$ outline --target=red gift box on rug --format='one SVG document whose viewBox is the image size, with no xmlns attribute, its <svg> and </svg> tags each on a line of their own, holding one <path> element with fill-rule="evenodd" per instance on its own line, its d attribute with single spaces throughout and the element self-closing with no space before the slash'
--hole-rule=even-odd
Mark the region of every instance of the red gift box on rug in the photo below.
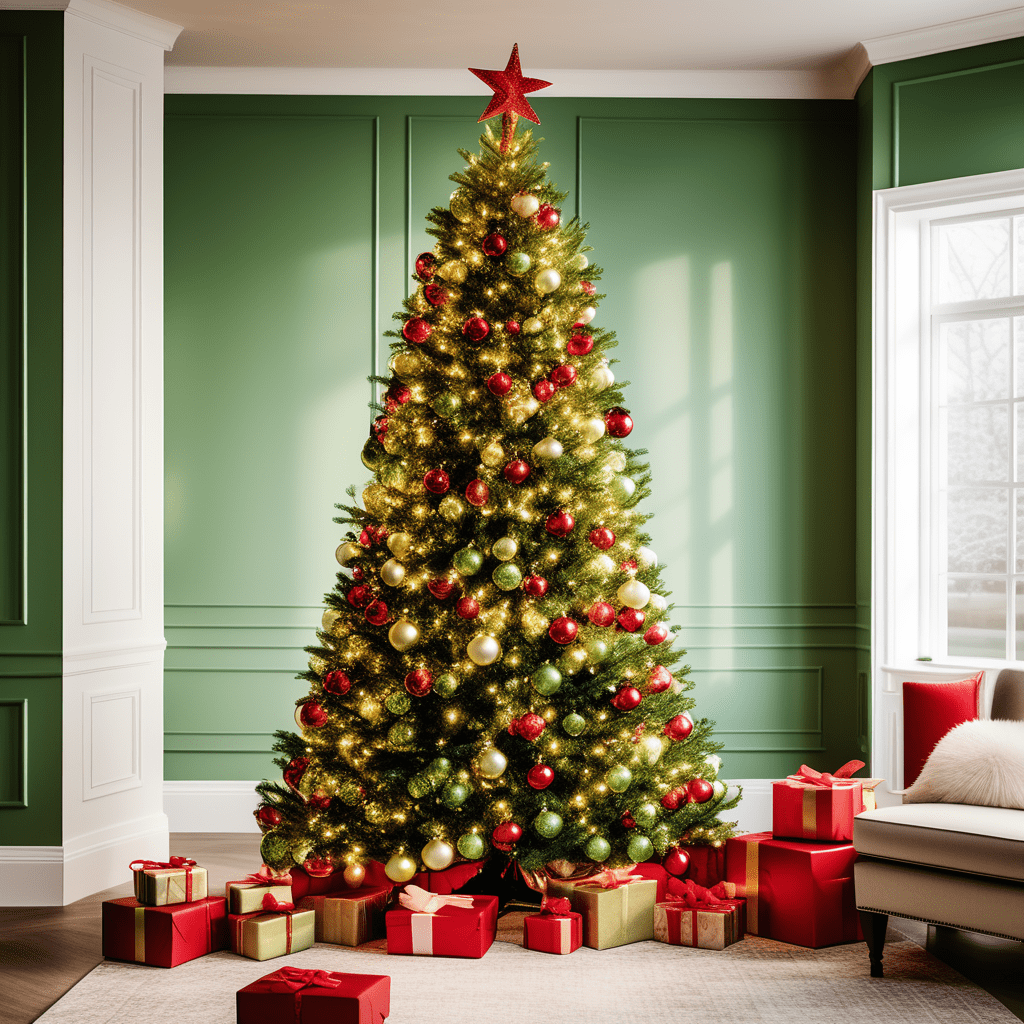
<svg viewBox="0 0 1024 1024">
<path fill-rule="evenodd" d="M 687 878 L 704 887 L 710 888 L 725 879 L 725 846 L 699 845 L 683 845 L 679 848 L 689 855 L 689 864 L 686 874 Z"/>
<path fill-rule="evenodd" d="M 386 912 L 387 950 L 389 954 L 444 956 L 467 958 L 481 958 L 494 942 L 497 925 L 498 897 L 490 895 L 456 896 L 433 894 L 411 884 L 399 896 L 402 907 Z"/>
<path fill-rule="evenodd" d="M 558 954 L 568 954 L 580 948 L 582 944 L 582 915 L 571 911 L 571 904 L 567 898 L 544 899 L 540 913 L 526 916 L 524 920 L 524 947 L 532 950 Z"/>
<path fill-rule="evenodd" d="M 745 900 L 735 898 L 736 887 L 731 883 L 723 882 L 710 889 L 697 885 L 691 881 L 676 884 L 681 891 L 667 893 L 665 901 L 656 904 L 654 912 L 654 938 L 669 944 L 719 950 L 743 938 L 745 930 Z"/>
<path fill-rule="evenodd" d="M 775 838 L 813 839 L 828 842 L 851 841 L 853 834 L 853 818 L 864 810 L 862 781 L 850 778 L 853 772 L 865 766 L 862 761 L 850 761 L 834 774 L 821 773 L 802 764 L 799 773 L 773 783 L 773 812 L 772 833 Z"/>
<path fill-rule="evenodd" d="M 306 970 L 287 966 L 239 990 L 236 994 L 236 1017 L 238 1024 L 380 1024 L 390 1014 L 390 976 Z"/>
<path fill-rule="evenodd" d="M 656 900 L 660 902 L 664 897 L 669 883 L 675 876 L 671 875 L 661 864 L 653 862 L 642 862 L 631 867 L 630 874 L 639 875 L 647 880 L 652 880 L 656 882 Z"/>
<path fill-rule="evenodd" d="M 852 845 L 774 839 L 766 832 L 733 837 L 726 842 L 726 869 L 728 880 L 736 884 L 737 894 L 746 898 L 746 927 L 748 932 L 796 945 L 817 948 L 863 939 L 855 906 L 853 868 L 857 855 Z"/>
<path fill-rule="evenodd" d="M 172 967 L 228 947 L 226 899 L 212 898 L 158 907 L 145 907 L 132 897 L 104 901 L 102 908 L 102 952 L 105 957 L 162 967 Z"/>
</svg>

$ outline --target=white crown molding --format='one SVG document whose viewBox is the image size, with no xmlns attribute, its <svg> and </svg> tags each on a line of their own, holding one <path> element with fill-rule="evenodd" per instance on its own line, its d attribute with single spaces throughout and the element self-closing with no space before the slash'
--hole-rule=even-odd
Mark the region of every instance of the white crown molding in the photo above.
<svg viewBox="0 0 1024 1024">
<path fill-rule="evenodd" d="M 461 69 L 355 68 L 191 67 L 169 65 L 165 69 L 165 94 L 393 95 L 438 96 L 476 95 L 485 100 L 477 83 Z M 816 71 L 598 71 L 531 69 L 531 75 L 557 83 L 538 93 L 536 97 L 701 98 L 822 99 L 850 98 L 845 76 Z"/>
<path fill-rule="evenodd" d="M 862 41 L 862 45 L 872 66 L 1024 36 L 1024 6 L 1003 11 Z"/>
<path fill-rule="evenodd" d="M 149 43 L 161 46 L 165 50 L 171 50 L 183 27 L 139 12 L 108 0 L 0 0 L 0 9 L 35 10 L 49 10 L 64 11 L 105 27 L 111 28 Z"/>
<path fill-rule="evenodd" d="M 837 88 L 840 83 L 845 98 L 854 98 L 857 91 L 871 69 L 872 65 L 865 47 L 858 42 L 845 57 L 834 66 L 833 73 L 837 81 Z"/>
</svg>

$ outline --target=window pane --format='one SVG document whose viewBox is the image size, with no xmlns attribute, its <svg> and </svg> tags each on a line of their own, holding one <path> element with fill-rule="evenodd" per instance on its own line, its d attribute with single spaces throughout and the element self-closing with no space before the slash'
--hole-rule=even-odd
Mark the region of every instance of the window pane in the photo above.
<svg viewBox="0 0 1024 1024">
<path fill-rule="evenodd" d="M 1015 632 L 1015 660 L 1024 660 L 1024 582 L 1016 582 Z"/>
<path fill-rule="evenodd" d="M 992 406 L 952 406 L 947 411 L 947 480 L 949 484 L 976 482 L 1008 482 L 1009 439 L 1008 428 L 1008 407 L 1004 405 Z"/>
<path fill-rule="evenodd" d="M 950 488 L 947 498 L 947 571 L 953 572 L 1003 573 L 1007 571 L 1008 516 L 1008 492 L 1000 489 L 981 490 L 962 488 Z"/>
<path fill-rule="evenodd" d="M 993 400 L 1007 397 L 1009 386 L 1009 320 L 1004 318 L 945 323 L 940 326 L 940 340 L 945 356 L 945 402 L 952 403 Z"/>
<path fill-rule="evenodd" d="M 1016 237 L 1015 242 L 1015 281 L 1014 294 L 1024 294 L 1024 216 L 1016 216 L 1014 220 Z"/>
<path fill-rule="evenodd" d="M 1015 395 L 1024 397 L 1024 317 L 1015 317 L 1014 322 L 1014 343 L 1016 366 L 1015 372 L 1016 376 Z"/>
<path fill-rule="evenodd" d="M 1010 218 L 1001 218 L 937 226 L 939 239 L 938 298 L 939 303 L 969 301 L 1010 295 Z"/>
<path fill-rule="evenodd" d="M 1005 580 L 948 580 L 948 637 L 947 650 L 950 655 L 1005 658 L 1007 597 Z"/>
</svg>

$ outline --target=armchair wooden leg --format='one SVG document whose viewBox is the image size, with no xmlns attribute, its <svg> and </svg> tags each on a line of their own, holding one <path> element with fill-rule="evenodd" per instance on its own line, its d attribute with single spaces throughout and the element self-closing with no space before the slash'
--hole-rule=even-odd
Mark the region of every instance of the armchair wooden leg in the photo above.
<svg viewBox="0 0 1024 1024">
<path fill-rule="evenodd" d="M 875 912 L 863 910 L 859 912 L 862 929 L 864 933 L 869 952 L 871 977 L 883 977 L 882 958 L 887 929 L 888 915 Z"/>
</svg>

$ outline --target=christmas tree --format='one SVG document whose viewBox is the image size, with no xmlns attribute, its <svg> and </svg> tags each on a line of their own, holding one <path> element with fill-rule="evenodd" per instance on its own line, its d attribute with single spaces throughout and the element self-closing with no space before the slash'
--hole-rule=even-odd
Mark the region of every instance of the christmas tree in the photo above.
<svg viewBox="0 0 1024 1024">
<path fill-rule="evenodd" d="M 259 785 L 263 859 L 273 868 L 302 864 L 313 873 L 344 869 L 356 885 L 370 859 L 385 863 L 388 878 L 403 883 L 422 867 L 441 871 L 461 859 L 512 858 L 529 877 L 554 863 L 616 867 L 661 856 L 670 869 L 681 870 L 687 844 L 721 843 L 732 830 L 717 817 L 740 799 L 715 778 L 720 764 L 710 722 L 690 718 L 695 703 L 668 618 L 668 598 L 640 506 L 651 485 L 644 454 L 623 445 L 634 425 L 609 364 L 615 336 L 595 323 L 600 269 L 588 263 L 584 224 L 562 221 L 559 207 L 567 196 L 548 182 L 531 131 L 517 131 L 519 114 L 539 124 L 524 94 L 549 84 L 522 78 L 516 48 L 505 71 L 476 71 L 496 92 L 482 119 L 503 114 L 501 138 L 487 126 L 477 154 L 459 151 L 466 163 L 448 206 L 427 215 L 437 244 L 415 262 L 416 287 L 397 316 L 390 370 L 363 457 L 374 478 L 337 521 L 352 528 L 335 553 L 341 566 L 305 673 L 311 689 L 295 710 L 300 732 L 276 734 L 284 782 Z"/>
</svg>

